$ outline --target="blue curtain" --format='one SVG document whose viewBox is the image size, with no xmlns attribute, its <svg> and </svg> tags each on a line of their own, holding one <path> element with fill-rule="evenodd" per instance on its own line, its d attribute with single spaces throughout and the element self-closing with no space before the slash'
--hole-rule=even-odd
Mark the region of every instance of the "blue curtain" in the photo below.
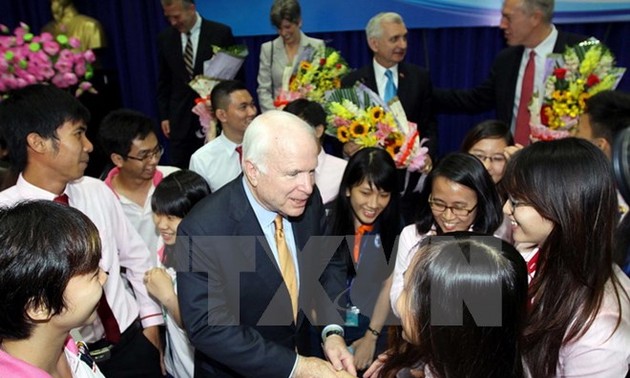
<svg viewBox="0 0 630 378">
<path fill-rule="evenodd" d="M 79 12 L 98 19 L 103 25 L 108 39 L 108 47 L 103 57 L 103 67 L 111 72 L 120 85 L 119 98 L 115 100 L 126 107 L 141 111 L 153 117 L 157 118 L 156 95 L 157 67 L 156 39 L 160 30 L 168 26 L 163 16 L 159 0 L 104 0 L 100 1 L 74 0 Z M 495 55 L 505 46 L 502 32 L 496 27 L 415 29 L 409 31 L 409 47 L 407 61 L 429 68 L 434 86 L 439 87 L 463 88 L 475 86 L 486 78 Z M 587 35 L 592 35 L 606 43 L 616 55 L 620 66 L 630 67 L 630 51 L 625 40 L 630 34 L 630 22 L 608 22 L 576 25 L 558 25 L 560 29 Z M 49 1 L 41 0 L 4 0 L 0 8 L 0 22 L 12 29 L 21 21 L 28 23 L 36 34 L 52 18 Z M 363 31 L 329 33 L 314 33 L 309 35 L 326 40 L 329 45 L 341 51 L 351 67 L 359 67 L 370 62 L 371 57 Z M 471 116 L 465 115 L 442 115 L 438 117 L 440 136 L 440 155 L 457 149 L 466 131 L 480 121 L 492 117 L 492 113 Z M 244 66 L 246 84 L 251 92 L 255 94 L 260 44 L 277 36 L 240 37 L 236 40 L 249 46 L 250 55 Z M 619 89 L 630 92 L 629 72 L 621 82 Z M 268 17 L 263 15 L 260 22 L 268 23 Z"/>
</svg>

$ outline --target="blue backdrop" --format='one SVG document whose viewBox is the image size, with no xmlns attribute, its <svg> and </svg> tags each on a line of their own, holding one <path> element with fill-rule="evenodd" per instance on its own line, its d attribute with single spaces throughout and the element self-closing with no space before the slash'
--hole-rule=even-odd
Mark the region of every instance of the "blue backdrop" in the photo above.
<svg viewBox="0 0 630 378">
<path fill-rule="evenodd" d="M 408 61 L 426 67 L 430 70 L 434 86 L 464 88 L 474 86 L 486 78 L 493 58 L 505 45 L 501 31 L 496 26 L 452 27 L 430 27 L 417 23 L 416 15 L 422 13 L 416 5 L 419 1 L 372 0 L 338 1 L 335 6 L 322 7 L 317 4 L 333 2 L 328 0 L 304 1 L 304 30 L 310 35 L 327 40 L 329 44 L 340 51 L 352 67 L 359 67 L 369 62 L 371 57 L 362 28 L 369 17 L 378 11 L 414 7 L 416 13 L 401 12 L 410 26 Z M 156 39 L 159 31 L 168 26 L 163 16 L 159 0 L 74 0 L 79 12 L 95 18 L 102 23 L 109 42 L 103 57 L 103 66 L 120 85 L 118 102 L 127 107 L 141 111 L 153 117 L 157 117 L 156 95 L 157 69 Z M 244 66 L 246 83 L 251 92 L 255 94 L 260 44 L 276 36 L 269 23 L 270 0 L 198 1 L 198 6 L 208 18 L 236 27 L 241 19 L 247 17 L 249 23 L 266 31 L 260 35 L 241 35 L 236 39 L 249 47 L 250 55 Z M 626 39 L 630 36 L 630 20 L 621 22 L 584 22 L 564 24 L 557 26 L 565 30 L 594 36 L 608 45 L 617 56 L 618 64 L 630 68 L 630 50 Z M 28 23 L 36 33 L 52 18 L 48 0 L 3 0 L 0 6 L 0 23 L 13 28 L 21 21 Z M 439 144 L 441 154 L 457 149 L 466 131 L 476 123 L 493 115 L 489 113 L 475 116 L 442 116 L 438 117 L 440 137 Z M 483 4 L 494 4 L 490 11 L 494 23 L 498 22 L 499 1 L 491 0 Z M 323 27 L 323 20 L 330 21 L 336 31 L 314 32 L 315 28 Z M 240 12 L 230 18 L 219 17 L 221 10 L 229 7 Z M 595 2 L 579 1 L 583 5 L 596 4 L 600 7 L 613 6 L 615 1 L 601 1 Z M 619 89 L 630 91 L 629 73 L 621 82 Z M 450 3 L 476 4 L 478 0 L 451 0 Z M 423 0 L 426 6 L 446 3 L 438 0 Z M 578 2 L 558 1 L 558 7 L 561 11 L 565 4 Z M 310 22 L 311 12 L 319 18 L 319 22 Z M 623 12 L 616 14 L 628 14 L 628 2 L 621 3 L 625 7 Z M 212 6 L 216 11 L 205 13 L 204 8 Z M 355 30 L 339 31 L 348 29 L 350 25 L 358 25 Z M 240 1 L 246 4 L 245 8 L 237 5 Z"/>
</svg>

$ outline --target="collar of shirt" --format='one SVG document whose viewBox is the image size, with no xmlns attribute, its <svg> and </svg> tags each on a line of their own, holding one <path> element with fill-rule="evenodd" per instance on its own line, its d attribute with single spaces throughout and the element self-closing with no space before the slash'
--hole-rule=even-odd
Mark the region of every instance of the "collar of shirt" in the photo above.
<svg viewBox="0 0 630 378">
<path fill-rule="evenodd" d="M 190 29 L 192 45 L 193 45 L 193 62 L 195 61 L 196 57 L 197 48 L 199 39 L 202 20 L 200 14 L 196 11 L 196 21 L 192 28 Z M 181 33 L 182 49 L 182 54 L 184 54 L 187 41 L 187 37 L 186 33 Z"/>
<path fill-rule="evenodd" d="M 112 179 L 120 173 L 120 167 L 114 167 L 108 172 L 107 176 L 104 181 L 107 186 L 112 189 L 117 198 L 120 198 L 119 194 L 117 193 L 112 184 Z M 163 178 L 163 174 L 157 167 L 153 177 L 152 182 L 153 187 L 155 187 L 160 183 Z"/>
<path fill-rule="evenodd" d="M 25 197 L 31 198 L 33 199 L 54 200 L 58 195 L 47 191 L 30 183 L 23 177 L 22 173 L 20 173 L 17 180 L 16 185 L 19 189 L 20 192 L 26 193 Z M 69 197 L 69 201 L 72 202 L 72 196 L 68 192 L 68 188 L 67 185 L 62 194 L 67 194 Z"/>
<path fill-rule="evenodd" d="M 246 182 L 247 178 L 243 174 L 242 183 L 247 199 L 255 214 L 258 222 L 261 228 L 273 254 L 276 262 L 279 266 L 279 258 L 275 238 L 275 229 L 274 220 L 277 215 L 277 213 L 268 210 L 258 203 Z M 296 245 L 291 222 L 287 218 L 283 217 L 283 228 L 288 247 L 293 257 L 299 285 L 299 272 L 296 251 Z"/>
<path fill-rule="evenodd" d="M 230 155 L 236 155 L 238 154 L 235 149 L 239 144 L 235 143 L 226 137 L 224 133 L 223 132 L 216 138 L 224 149 L 225 148 L 226 153 Z"/>
<path fill-rule="evenodd" d="M 400 87 L 398 86 L 398 64 L 395 65 L 389 68 L 382 67 L 374 58 L 373 60 L 373 65 L 376 83 L 378 92 L 380 97 L 383 98 L 385 92 L 385 88 L 387 80 L 385 73 L 388 68 L 392 73 L 393 78 L 396 88 Z"/>
<path fill-rule="evenodd" d="M 321 169 L 322 170 L 325 163 L 326 157 L 327 154 L 326 154 L 324 149 L 322 147 L 318 155 L 318 163 L 314 173 L 318 174 L 321 173 Z"/>
</svg>

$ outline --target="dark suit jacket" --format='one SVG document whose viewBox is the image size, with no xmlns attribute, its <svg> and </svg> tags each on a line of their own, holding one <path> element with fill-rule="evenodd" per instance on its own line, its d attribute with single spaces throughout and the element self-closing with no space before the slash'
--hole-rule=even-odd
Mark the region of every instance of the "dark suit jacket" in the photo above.
<svg viewBox="0 0 630 378">
<path fill-rule="evenodd" d="M 418 126 L 421 138 L 425 137 L 429 138 L 428 146 L 432 156 L 436 155 L 437 151 L 437 127 L 432 107 L 432 84 L 427 70 L 412 64 L 401 62 L 398 66 L 398 84 L 397 93 L 409 121 L 415 122 Z M 363 83 L 369 88 L 378 93 L 373 65 L 371 61 L 369 64 L 357 70 L 351 72 L 342 79 L 342 87 L 350 87 L 358 81 Z"/>
<path fill-rule="evenodd" d="M 524 48 L 523 46 L 513 46 L 504 49 L 498 54 L 494 61 L 488 78 L 481 84 L 475 88 L 464 90 L 454 89 L 450 90 L 434 89 L 434 103 L 438 112 L 449 113 L 479 113 L 496 109 L 496 118 L 505 122 L 509 125 L 512 121 L 515 93 L 520 65 Z M 562 53 L 566 46 L 574 45 L 586 39 L 587 37 L 575 34 L 559 31 L 553 53 Z"/>
<path fill-rule="evenodd" d="M 182 318 L 191 341 L 196 349 L 195 362 L 195 376 L 232 377 L 252 376 L 261 377 L 288 377 L 295 363 L 296 349 L 303 353 L 308 347 L 309 323 L 301 310 L 294 324 L 288 291 L 253 210 L 247 199 L 241 175 L 221 189 L 198 203 L 179 226 L 176 251 L 178 294 Z M 300 285 L 300 307 L 313 298 L 313 290 L 308 289 L 308 282 L 319 282 L 327 291 L 320 290 L 328 298 L 337 298 L 345 288 L 346 268 L 338 255 L 330 259 L 334 252 L 325 255 L 323 246 L 312 250 L 312 236 L 323 235 L 324 213 L 319 192 L 315 190 L 303 215 L 298 218 L 290 219 L 298 250 Z"/>
<path fill-rule="evenodd" d="M 159 72 L 157 94 L 160 120 L 169 120 L 171 128 L 171 139 L 180 140 L 191 138 L 196 138 L 194 134 L 200 127 L 198 116 L 191 112 L 195 104 L 194 100 L 199 95 L 187 84 L 190 80 L 184 64 L 181 35 L 175 28 L 169 27 L 161 32 L 158 38 L 158 50 Z M 200 34 L 194 66 L 193 76 L 203 74 L 203 62 L 211 58 L 213 54 L 212 45 L 227 47 L 235 44 L 232 32 L 229 26 L 219 23 L 202 19 Z"/>
</svg>

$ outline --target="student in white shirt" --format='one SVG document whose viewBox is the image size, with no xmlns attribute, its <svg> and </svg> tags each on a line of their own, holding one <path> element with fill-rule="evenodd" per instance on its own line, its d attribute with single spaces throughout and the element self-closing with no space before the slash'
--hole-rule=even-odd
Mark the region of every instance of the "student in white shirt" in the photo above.
<svg viewBox="0 0 630 378">
<path fill-rule="evenodd" d="M 199 149 L 192 155 L 189 168 L 204 177 L 210 186 L 213 193 L 235 178 L 242 172 L 241 165 L 241 145 L 245 131 L 248 126 L 257 114 L 257 110 L 251 95 L 243 83 L 235 80 L 227 80 L 221 82 L 214 87 L 211 93 L 211 102 L 215 117 L 220 122 L 221 134 L 216 138 L 209 142 Z"/>
<path fill-rule="evenodd" d="M 152 198 L 151 203 L 155 224 L 160 233 L 162 245 L 158 251 L 159 267 L 146 272 L 144 281 L 150 294 L 159 300 L 163 305 L 167 330 L 166 338 L 165 363 L 167 372 L 177 378 L 192 378 L 194 371 L 194 350 L 182 325 L 177 296 L 176 273 L 172 266 L 173 250 L 176 240 L 177 227 L 184 217 L 198 201 L 210 194 L 210 189 L 204 178 L 192 171 L 184 170 L 174 173 L 163 180 L 156 189 Z"/>
</svg>

